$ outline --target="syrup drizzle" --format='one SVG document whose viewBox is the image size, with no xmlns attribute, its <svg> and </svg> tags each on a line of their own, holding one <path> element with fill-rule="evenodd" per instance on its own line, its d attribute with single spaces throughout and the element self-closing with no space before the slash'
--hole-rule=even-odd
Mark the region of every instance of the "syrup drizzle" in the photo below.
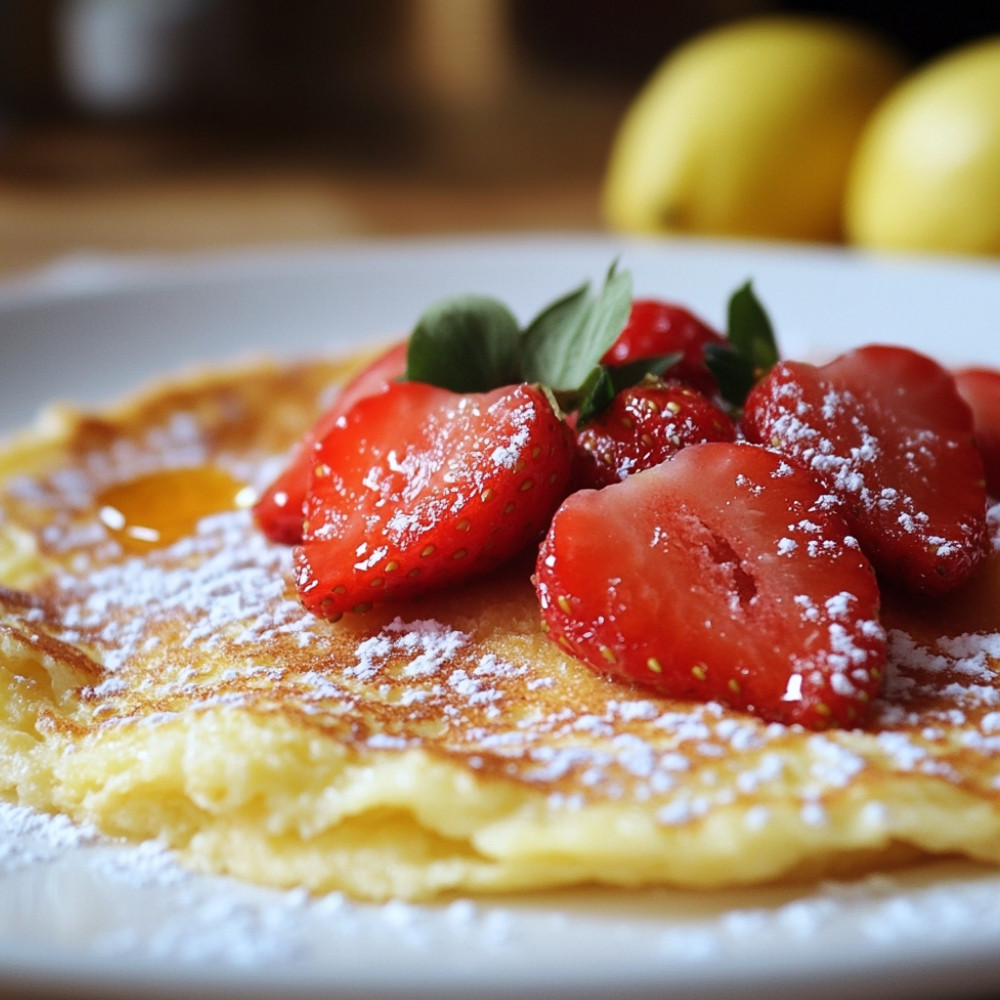
<svg viewBox="0 0 1000 1000">
<path fill-rule="evenodd" d="M 165 547 L 192 533 L 199 520 L 208 515 L 249 506 L 253 501 L 252 491 L 228 473 L 214 466 L 206 465 L 197 467 L 161 470 L 112 485 L 100 493 L 96 500 L 99 519 L 129 554 L 140 554 L 154 548 Z"/>
</svg>

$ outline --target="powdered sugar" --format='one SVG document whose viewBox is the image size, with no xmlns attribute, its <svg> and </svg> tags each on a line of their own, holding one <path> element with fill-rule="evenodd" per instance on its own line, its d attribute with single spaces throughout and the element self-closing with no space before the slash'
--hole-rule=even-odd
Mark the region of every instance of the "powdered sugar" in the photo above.
<svg viewBox="0 0 1000 1000">
<path fill-rule="evenodd" d="M 819 368 L 791 361 L 777 365 L 757 389 L 745 419 L 748 438 L 775 448 L 807 465 L 839 498 L 838 505 L 881 578 L 901 581 L 910 588 L 945 589 L 946 581 L 962 579 L 981 551 L 983 493 L 977 472 L 978 458 L 968 431 L 945 415 L 936 424 L 935 403 L 928 401 L 935 391 L 945 414 L 955 395 L 947 374 L 928 359 L 889 347 L 863 347 Z M 938 502 L 942 484 L 952 473 L 961 486 L 944 506 Z M 876 367 L 887 372 L 884 381 L 868 373 Z"/>
<path fill-rule="evenodd" d="M 0 801 L 0 879 L 5 875 L 23 868 L 47 863 L 71 851 L 94 842 L 97 837 L 96 831 L 79 827 L 62 815 L 47 816 L 23 807 Z"/>
<path fill-rule="evenodd" d="M 309 616 L 288 592 L 289 551 L 262 541 L 244 511 L 204 518 L 193 536 L 141 559 L 110 557 L 100 538 L 92 551 L 79 552 L 39 606 L 24 611 L 25 618 L 60 641 L 81 644 L 105 675 L 88 693 L 95 700 L 95 729 L 136 724 L 155 727 L 178 718 L 170 705 L 253 707 L 279 695 L 332 731 L 391 708 L 394 731 L 362 726 L 348 736 L 365 753 L 392 755 L 416 746 L 462 762 L 473 775 L 501 776 L 539 791 L 553 819 L 603 803 L 650 804 L 651 814 L 669 832 L 742 806 L 742 828 L 762 835 L 777 813 L 758 802 L 784 788 L 802 825 L 821 830 L 832 821 L 827 797 L 850 786 L 881 754 L 895 771 L 960 781 L 935 726 L 960 726 L 955 741 L 982 754 L 999 754 L 992 661 L 997 652 L 997 637 L 946 636 L 932 650 L 894 632 L 887 691 L 868 734 L 820 734 L 809 738 L 794 773 L 782 749 L 795 732 L 730 712 L 719 704 L 684 706 L 584 679 L 571 700 L 548 697 L 564 690 L 550 673 L 512 647 L 491 646 L 470 621 L 421 618 L 419 612 L 362 626 L 345 664 L 339 629 Z M 156 928 L 119 923 L 95 933 L 88 943 L 103 953 L 239 966 L 301 961 L 316 954 L 314 935 L 393 942 L 418 953 L 444 926 L 451 949 L 467 944 L 478 957 L 524 945 L 508 910 L 462 900 L 444 909 L 398 904 L 366 908 L 335 895 L 310 900 L 301 893 L 265 893 L 188 875 L 157 845 L 122 851 L 53 819 L 54 848 L 7 854 L 1 878 L 37 869 L 84 851 L 88 880 L 168 893 L 174 910 L 158 913 Z M 819 890 L 764 915 L 760 928 L 827 929 L 845 909 Z M 697 954 L 716 954 L 737 939 L 748 942 L 749 910 L 727 907 L 728 922 L 696 927 Z M 676 956 L 691 939 L 669 927 L 656 938 L 642 937 L 650 953 Z M 837 684 L 851 685 L 858 658 L 847 644 Z M 891 829 L 892 813 L 867 809 L 864 820 L 877 829 Z M 838 594 L 824 610 L 834 618 L 850 614 L 850 597 Z M 932 712 L 919 699 L 933 683 L 940 699 Z M 48 835 L 43 820 L 29 838 Z M 214 672 L 204 665 L 219 660 L 226 666 Z"/>
<path fill-rule="evenodd" d="M 155 844 L 125 849 L 69 832 L 64 821 L 0 806 L 0 843 L 9 843 L 29 833 L 35 845 L 23 858 L 34 869 L 31 883 L 22 880 L 26 869 L 0 869 L 0 945 L 45 940 L 47 968 L 75 962 L 85 953 L 111 987 L 125 976 L 139 995 L 147 977 L 192 976 L 216 997 L 238 996 L 243 970 L 278 995 L 291 981 L 343 986 L 405 997 L 417 982 L 435 983 L 437 995 L 451 997 L 453 988 L 473 992 L 476 979 L 487 977 L 501 996 L 518 996 L 527 977 L 545 968 L 569 988 L 584 968 L 601 989 L 614 989 L 602 976 L 627 964 L 633 977 L 640 969 L 663 985 L 685 971 L 705 976 L 720 963 L 739 963 L 754 983 L 748 960 L 792 947 L 816 969 L 831 952 L 849 950 L 857 967 L 897 945 L 910 954 L 918 942 L 925 956 L 950 948 L 986 945 L 1000 920 L 999 881 L 940 866 L 922 874 L 879 875 L 859 881 L 827 882 L 812 889 L 782 890 L 751 900 L 739 893 L 707 898 L 693 911 L 684 893 L 578 893 L 572 898 L 542 896 L 524 904 L 459 899 L 433 906 L 393 902 L 381 905 L 357 904 L 336 893 L 312 898 L 299 891 L 269 891 L 189 874 Z M 666 823 L 686 822 L 706 809 L 704 801 L 674 804 L 661 818 Z M 768 809 L 759 806 L 746 817 L 749 830 L 759 829 L 768 821 Z M 30 887 L 36 904 L 11 911 Z M 810 819 L 822 823 L 820 806 L 804 807 Z"/>
<path fill-rule="evenodd" d="M 267 544 L 253 529 L 246 511 L 205 518 L 194 536 L 146 558 L 117 560 L 92 570 L 85 580 L 62 579 L 57 637 L 64 642 L 84 641 L 99 650 L 106 677 L 90 693 L 101 702 L 97 717 L 112 725 L 119 696 L 129 707 L 123 718 L 132 718 L 134 693 L 117 678 L 160 655 L 161 627 L 184 623 L 178 642 L 170 648 L 176 672 L 141 680 L 151 699 L 162 705 L 172 690 L 202 704 L 248 705 L 279 690 L 318 719 L 344 705 L 392 697 L 400 730 L 389 742 L 376 733 L 367 740 L 368 749 L 384 751 L 422 744 L 502 767 L 504 773 L 541 786 L 556 785 L 576 802 L 574 786 L 587 798 L 669 796 L 676 783 L 676 760 L 744 759 L 752 771 L 756 756 L 784 737 L 782 727 L 769 727 L 751 719 L 740 721 L 716 704 L 696 705 L 678 713 L 644 697 L 622 698 L 610 689 L 577 705 L 549 706 L 538 699 L 553 683 L 530 662 L 515 662 L 476 642 L 468 632 L 437 620 L 395 618 L 357 640 L 353 659 L 333 674 L 323 666 L 336 631 L 308 615 L 287 592 L 288 550 Z M 902 706 L 915 697 L 918 674 L 950 669 L 959 688 L 950 691 L 954 708 L 964 712 L 973 704 L 993 708 L 990 657 L 997 652 L 997 638 L 953 637 L 932 653 L 898 632 L 890 637 L 892 659 L 886 704 L 877 706 L 875 729 L 906 717 Z M 810 741 L 828 785 L 845 784 L 858 769 L 854 757 L 838 751 L 838 737 L 833 734 Z M 864 656 L 849 643 L 838 648 L 836 621 L 831 626 L 831 645 L 844 662 L 833 683 L 853 689 L 853 668 L 864 668 Z M 928 750 L 907 733 L 893 743 L 896 767 L 922 766 Z M 218 651 L 232 663 L 216 683 L 201 678 L 199 664 Z M 826 612 L 832 618 L 850 615 L 853 599 L 845 593 L 829 600 Z M 263 644 L 278 658 L 269 670 L 254 663 L 255 650 Z M 664 806 L 667 815 L 694 815 L 690 800 Z M 158 711 L 146 714 L 147 724 L 171 717 Z M 437 737 L 426 735 L 429 719 L 437 720 Z M 36 607 L 27 614 L 40 624 L 44 613 Z"/>
</svg>

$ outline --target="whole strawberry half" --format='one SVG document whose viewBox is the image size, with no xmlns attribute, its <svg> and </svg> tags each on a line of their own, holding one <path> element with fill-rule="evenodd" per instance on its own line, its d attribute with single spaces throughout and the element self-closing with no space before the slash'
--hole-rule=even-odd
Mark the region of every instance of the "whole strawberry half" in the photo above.
<svg viewBox="0 0 1000 1000">
<path fill-rule="evenodd" d="M 956 385 L 960 394 L 972 410 L 974 440 L 982 458 L 987 488 L 991 497 L 1000 498 L 1000 370 L 977 367 L 961 369 L 955 372 Z"/>
<path fill-rule="evenodd" d="M 262 495 L 253 508 L 256 522 L 265 535 L 273 541 L 293 545 L 301 539 L 306 489 L 309 473 L 314 461 L 315 450 L 340 417 L 347 413 L 358 400 L 382 391 L 405 372 L 407 343 L 401 342 L 387 349 L 361 370 L 346 384 L 330 406 L 322 413 L 297 446 L 284 470 Z"/>
<path fill-rule="evenodd" d="M 317 614 L 334 620 L 346 611 L 363 611 L 376 602 L 411 597 L 452 584 L 498 565 L 541 537 L 552 513 L 567 491 L 572 461 L 572 435 L 542 390 L 524 383 L 484 393 L 458 393 L 416 381 L 390 384 L 382 393 L 359 400 L 317 446 L 307 491 L 302 541 L 295 549 L 296 584 L 303 604 Z"/>
<path fill-rule="evenodd" d="M 712 441 L 733 441 L 736 431 L 732 419 L 703 394 L 676 380 L 665 381 L 651 377 L 640 384 L 617 393 L 609 406 L 577 430 L 577 451 L 575 482 L 584 487 L 600 488 L 664 461 L 682 448 L 697 443 Z"/>
<path fill-rule="evenodd" d="M 759 446 L 732 443 L 706 443 L 688 447 L 668 461 L 600 491 L 579 491 L 565 500 L 554 517 L 537 559 L 535 584 L 550 637 L 599 672 L 652 687 L 671 697 L 721 701 L 773 721 L 817 727 L 858 724 L 878 690 L 886 656 L 885 634 L 878 620 L 879 594 L 873 571 L 826 491 L 810 472 Z"/>
<path fill-rule="evenodd" d="M 791 457 L 809 467 L 842 502 L 847 521 L 882 578 L 918 593 L 940 593 L 961 584 L 986 553 L 986 500 L 982 460 L 974 445 L 970 409 L 960 397 L 953 376 L 933 360 L 907 348 L 872 345 L 849 352 L 820 367 L 795 361 L 778 364 L 756 386 L 747 399 L 742 424 L 745 437 Z"/>
</svg>

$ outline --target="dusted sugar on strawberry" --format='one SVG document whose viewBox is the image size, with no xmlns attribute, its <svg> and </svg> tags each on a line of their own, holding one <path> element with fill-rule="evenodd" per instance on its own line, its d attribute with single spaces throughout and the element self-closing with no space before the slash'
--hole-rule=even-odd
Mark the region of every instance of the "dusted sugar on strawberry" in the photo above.
<svg viewBox="0 0 1000 1000">
<path fill-rule="evenodd" d="M 294 553 L 296 581 L 301 600 L 312 612 L 334 620 L 347 611 L 366 611 L 373 603 L 409 598 L 456 583 L 497 566 L 543 535 L 552 513 L 568 489 L 572 458 L 572 434 L 541 389 L 523 384 L 483 393 L 462 394 L 417 382 L 392 383 L 382 393 L 359 400 L 318 445 L 307 490 L 302 541 Z"/>
<path fill-rule="evenodd" d="M 766 449 L 749 444 L 707 443 L 688 447 L 666 462 L 599 491 L 581 491 L 567 498 L 556 513 L 537 559 L 535 585 L 550 638 L 603 675 L 648 686 L 670 697 L 722 702 L 772 721 L 816 727 L 859 724 L 880 689 L 886 658 L 886 636 L 879 622 L 879 592 L 874 573 L 825 487 L 807 470 Z"/>
<path fill-rule="evenodd" d="M 790 361 L 777 365 L 757 384 L 747 401 L 741 426 L 746 437 L 799 461 L 812 470 L 841 501 L 847 521 L 883 580 L 919 593 L 942 593 L 962 583 L 986 554 L 986 495 L 982 460 L 974 444 L 970 408 L 959 396 L 953 376 L 930 358 L 905 348 L 874 345 L 854 350 L 822 366 Z"/>
<path fill-rule="evenodd" d="M 732 419 L 703 394 L 678 381 L 649 380 L 619 392 L 609 406 L 577 431 L 576 479 L 583 486 L 599 488 L 666 460 L 682 448 L 698 443 L 735 440 L 736 429 Z"/>
</svg>

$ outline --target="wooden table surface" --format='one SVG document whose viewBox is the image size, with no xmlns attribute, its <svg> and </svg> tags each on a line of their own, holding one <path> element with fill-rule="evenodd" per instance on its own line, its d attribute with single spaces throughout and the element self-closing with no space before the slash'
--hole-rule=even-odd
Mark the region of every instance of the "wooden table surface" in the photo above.
<svg viewBox="0 0 1000 1000">
<path fill-rule="evenodd" d="M 491 119 L 447 123 L 375 150 L 315 134 L 302 141 L 227 138 L 223 141 L 166 127 L 68 124 L 10 130 L 0 134 L 0 275 L 11 275 L 74 253 L 176 252 L 263 244 L 334 241 L 373 236 L 528 231 L 593 231 L 601 229 L 600 187 L 609 145 L 623 106 L 620 96 L 576 94 L 529 108 L 509 108 Z"/>
</svg>

